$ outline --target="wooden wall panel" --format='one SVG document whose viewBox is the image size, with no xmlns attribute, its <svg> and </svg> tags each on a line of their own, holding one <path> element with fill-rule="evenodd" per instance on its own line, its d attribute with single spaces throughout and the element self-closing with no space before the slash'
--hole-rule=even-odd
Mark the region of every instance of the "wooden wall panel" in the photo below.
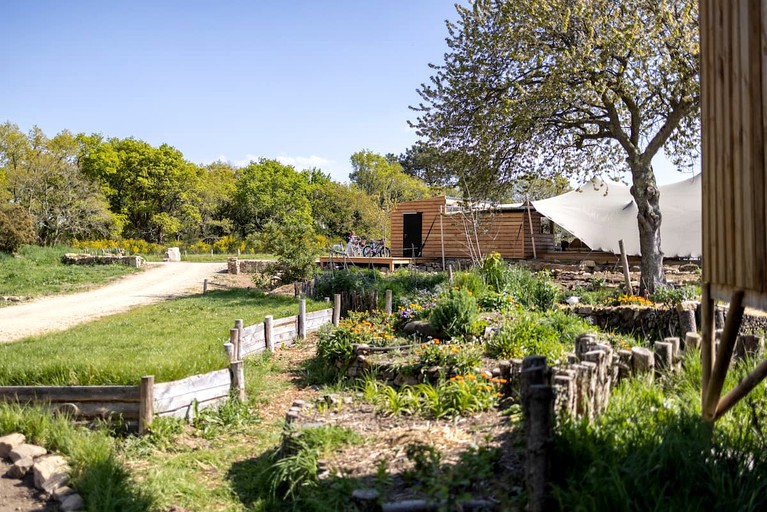
<svg viewBox="0 0 767 512">
<path fill-rule="evenodd" d="M 746 304 L 767 310 L 767 207 L 766 196 L 765 128 L 767 124 L 767 82 L 764 75 L 767 68 L 767 0 L 743 0 L 728 2 L 713 0 L 700 0 L 701 55 L 701 93 L 703 201 L 703 281 L 711 284 L 712 296 L 728 301 L 733 290 L 746 290 Z"/>
</svg>

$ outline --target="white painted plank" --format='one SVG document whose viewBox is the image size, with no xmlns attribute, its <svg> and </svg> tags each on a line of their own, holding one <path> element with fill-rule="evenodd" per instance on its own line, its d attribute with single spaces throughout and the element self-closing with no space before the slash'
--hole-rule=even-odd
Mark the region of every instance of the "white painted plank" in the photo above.
<svg viewBox="0 0 767 512">
<path fill-rule="evenodd" d="M 196 375 L 175 381 L 163 383 L 155 384 L 153 394 L 156 401 L 171 396 L 178 396 L 188 392 L 216 387 L 222 385 L 229 385 L 230 381 L 229 369 L 219 370 L 200 375 Z"/>
<path fill-rule="evenodd" d="M 154 399 L 154 409 L 157 413 L 175 410 L 184 407 L 190 406 L 195 400 L 200 403 L 215 399 L 229 396 L 230 388 L 230 384 L 217 386 L 212 388 L 208 388 L 175 396 L 167 396 L 160 400 Z"/>
</svg>

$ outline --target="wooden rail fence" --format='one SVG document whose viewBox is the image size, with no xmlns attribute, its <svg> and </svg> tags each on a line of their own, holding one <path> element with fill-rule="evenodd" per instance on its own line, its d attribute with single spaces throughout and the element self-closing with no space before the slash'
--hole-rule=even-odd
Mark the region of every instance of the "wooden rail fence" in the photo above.
<svg viewBox="0 0 767 512">
<path fill-rule="evenodd" d="M 234 328 L 230 330 L 230 341 L 224 346 L 230 357 L 230 367 L 169 382 L 155 383 L 152 375 L 143 377 L 140 385 L 128 386 L 0 386 L 0 402 L 15 402 L 23 404 L 41 404 L 49 406 L 53 411 L 70 415 L 78 420 L 119 419 L 130 429 L 136 429 L 142 434 L 148 430 L 154 417 L 174 417 L 192 419 L 197 411 L 222 404 L 232 396 L 245 399 L 245 386 L 242 357 L 288 345 L 336 319 L 333 308 L 307 313 L 305 301 L 301 300 L 299 304 L 299 314 L 275 320 L 271 315 L 266 317 L 264 322 L 244 327 L 242 320 L 237 320 Z"/>
</svg>

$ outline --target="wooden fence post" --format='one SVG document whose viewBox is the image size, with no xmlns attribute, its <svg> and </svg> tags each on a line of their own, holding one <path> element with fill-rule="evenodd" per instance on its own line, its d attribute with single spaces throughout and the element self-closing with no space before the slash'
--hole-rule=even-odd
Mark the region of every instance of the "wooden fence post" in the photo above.
<svg viewBox="0 0 767 512">
<path fill-rule="evenodd" d="M 552 387 L 547 384 L 533 384 L 528 378 L 536 379 L 536 372 L 523 372 L 523 382 L 527 380 L 527 389 L 523 409 L 525 419 L 526 447 L 525 477 L 527 490 L 528 502 L 527 510 L 534 512 L 542 512 L 550 509 L 548 502 L 547 489 L 550 470 L 551 447 L 552 443 L 554 395 Z"/>
<path fill-rule="evenodd" d="M 203 293 L 204 295 L 207 291 L 208 287 L 208 279 L 204 279 L 203 286 Z"/>
<path fill-rule="evenodd" d="M 238 360 L 236 361 L 232 361 L 230 366 L 231 384 L 232 395 L 237 397 L 239 401 L 244 402 L 246 397 L 245 392 L 245 387 L 244 368 L 243 361 Z"/>
<path fill-rule="evenodd" d="M 340 322 L 341 298 L 341 294 L 334 294 L 333 318 L 332 322 L 334 326 L 338 326 Z"/>
<path fill-rule="evenodd" d="M 269 352 L 272 353 L 275 351 L 272 333 L 273 315 L 266 315 L 264 322 L 264 334 L 266 347 Z"/>
<path fill-rule="evenodd" d="M 306 339 L 306 300 L 302 298 L 299 302 L 298 325 L 298 339 Z"/>
<path fill-rule="evenodd" d="M 630 274 L 628 262 L 622 238 L 619 242 L 619 247 L 621 255 L 621 259 L 624 276 L 625 285 L 626 289 L 626 294 L 633 297 L 633 291 L 630 279 Z"/>
<path fill-rule="evenodd" d="M 153 398 L 154 376 L 152 375 L 142 377 L 140 387 L 139 421 L 139 434 L 142 435 L 146 433 L 152 425 L 154 409 Z"/>
<path fill-rule="evenodd" d="M 235 360 L 241 360 L 241 342 L 243 333 L 244 323 L 243 319 L 235 320 L 235 328 L 238 330 L 237 343 L 235 346 L 235 356 L 236 356 Z"/>
<path fill-rule="evenodd" d="M 392 295 L 392 290 L 388 288 L 385 292 L 385 312 L 387 315 L 391 315 L 393 311 L 392 300 L 393 300 Z"/>
<path fill-rule="evenodd" d="M 239 348 L 239 337 L 240 331 L 236 328 L 231 328 L 230 331 L 229 344 L 230 342 L 232 346 L 232 350 L 230 356 L 230 361 L 234 361 L 238 360 Z"/>
</svg>

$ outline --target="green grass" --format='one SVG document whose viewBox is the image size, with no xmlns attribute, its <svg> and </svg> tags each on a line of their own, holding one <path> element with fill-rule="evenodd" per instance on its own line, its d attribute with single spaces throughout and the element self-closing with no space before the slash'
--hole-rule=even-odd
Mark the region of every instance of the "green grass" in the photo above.
<svg viewBox="0 0 767 512">
<path fill-rule="evenodd" d="M 55 451 L 64 455 L 71 465 L 71 483 L 83 497 L 90 512 L 110 512 L 118 510 L 126 512 L 143 512 L 151 509 L 154 500 L 150 493 L 140 489 L 131 481 L 129 473 L 120 462 L 115 451 L 115 440 L 103 429 L 91 430 L 74 424 L 67 418 L 53 416 L 43 409 L 9 404 L 0 404 L 0 435 L 15 432 L 23 433 L 29 442 L 44 446 L 50 451 Z"/>
<path fill-rule="evenodd" d="M 246 326 L 263 321 L 264 316 L 270 314 L 277 318 L 298 314 L 297 300 L 244 290 L 215 290 L 206 294 L 187 297 L 135 309 L 129 312 L 111 316 L 58 333 L 39 336 L 0 346 L 0 385 L 74 385 L 137 384 L 143 375 L 154 375 L 158 383 L 227 367 L 228 361 L 222 346 L 235 319 L 243 319 Z M 307 311 L 325 309 L 328 304 L 307 300 Z"/>
<path fill-rule="evenodd" d="M 35 297 L 84 290 L 108 282 L 136 271 L 137 269 L 122 265 L 96 265 L 92 266 L 64 265 L 60 260 L 66 252 L 77 252 L 70 248 L 62 246 L 51 247 L 23 246 L 15 256 L 0 252 L 0 295 L 8 295 L 28 297 Z"/>
<path fill-rule="evenodd" d="M 636 380 L 625 382 L 614 392 L 607 412 L 591 425 L 584 422 L 565 422 L 557 429 L 554 495 L 562 510 L 665 510 L 683 511 L 710 510 L 765 510 L 767 506 L 767 439 L 764 428 L 767 417 L 767 390 L 760 385 L 742 402 L 717 422 L 713 435 L 700 419 L 700 354 L 692 354 L 685 359 L 685 369 L 652 385 Z M 745 364 L 730 372 L 724 389 L 730 389 L 748 370 Z"/>
</svg>

